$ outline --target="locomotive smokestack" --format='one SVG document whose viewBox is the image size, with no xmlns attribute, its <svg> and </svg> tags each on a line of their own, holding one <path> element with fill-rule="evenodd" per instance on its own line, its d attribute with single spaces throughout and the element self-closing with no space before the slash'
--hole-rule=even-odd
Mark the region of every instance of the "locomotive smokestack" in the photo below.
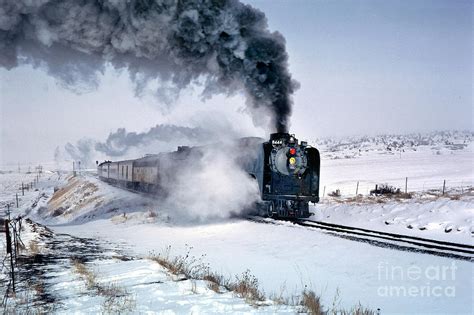
<svg viewBox="0 0 474 315">
<path fill-rule="evenodd" d="M 279 132 L 277 133 L 272 133 L 270 136 L 270 140 L 283 139 L 288 139 L 290 138 L 290 134 L 286 132 Z"/>
<path fill-rule="evenodd" d="M 23 62 L 46 68 L 49 73 L 73 88 L 77 83 L 97 85 L 96 73 L 103 71 L 107 62 L 117 69 L 127 68 L 139 96 L 144 87 L 154 79 L 167 83 L 159 86 L 172 86 L 168 89 L 159 88 L 155 91 L 162 99 L 194 82 L 205 82 L 205 94 L 220 93 L 234 94 L 237 87 L 245 92 L 254 121 L 261 121 L 256 115 L 262 107 L 272 112 L 273 129 L 279 132 L 287 132 L 292 102 L 291 97 L 298 84 L 292 79 L 288 69 L 285 41 L 282 35 L 268 30 L 265 15 L 258 10 L 234 0 L 211 1 L 205 0 L 174 1 L 170 0 L 133 0 L 129 1 L 99 0 L 40 0 L 0 1 L 0 66 L 10 69 Z"/>
</svg>

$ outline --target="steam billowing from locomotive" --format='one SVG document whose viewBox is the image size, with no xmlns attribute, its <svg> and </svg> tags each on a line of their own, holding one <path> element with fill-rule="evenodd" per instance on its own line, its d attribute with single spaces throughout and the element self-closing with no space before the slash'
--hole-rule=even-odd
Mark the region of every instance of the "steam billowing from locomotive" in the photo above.
<svg viewBox="0 0 474 315">
<path fill-rule="evenodd" d="M 188 127 L 165 124 L 150 128 L 148 131 L 139 133 L 135 132 L 127 132 L 125 128 L 120 128 L 110 134 L 104 142 L 99 142 L 95 144 L 95 150 L 103 153 L 111 157 L 120 157 L 125 155 L 130 148 L 148 145 L 155 141 L 168 142 L 172 142 L 174 147 L 176 142 L 183 144 L 190 144 L 202 143 L 211 139 L 213 139 L 213 134 L 210 130 L 198 127 Z"/>
<path fill-rule="evenodd" d="M 204 94 L 226 93 L 231 94 L 243 89 L 247 97 L 247 105 L 256 123 L 261 119 L 256 115 L 264 109 L 272 113 L 272 129 L 282 133 L 288 130 L 288 117 L 291 113 L 291 96 L 297 86 L 288 70 L 285 41 L 282 35 L 268 30 L 265 15 L 261 12 L 236 0 L 224 0 L 220 1 L 204 0 L 179 1 L 173 0 L 133 0 L 129 1 L 107 0 L 40 0 L 36 1 L 22 0 L 2 0 L 0 4 L 0 66 L 10 69 L 24 62 L 46 68 L 49 73 L 68 86 L 74 88 L 83 84 L 94 86 L 97 82 L 97 73 L 103 71 L 108 63 L 116 69 L 126 69 L 135 85 L 136 93 L 140 94 L 147 85 L 156 79 L 167 89 L 159 88 L 155 92 L 161 96 L 172 91 L 178 91 L 192 83 L 204 84 Z"/>
<path fill-rule="evenodd" d="M 115 131 L 110 133 L 104 142 L 88 138 L 83 138 L 74 143 L 68 143 L 62 148 L 58 146 L 55 152 L 55 161 L 59 163 L 65 160 L 70 160 L 81 161 L 82 165 L 89 167 L 93 166 L 95 161 L 105 156 L 115 159 L 121 157 L 141 155 L 154 152 L 171 151 L 181 145 L 201 145 L 221 141 L 228 138 L 236 138 L 237 134 L 232 128 L 226 124 L 218 125 L 209 123 L 204 127 L 189 127 L 170 124 L 158 124 L 146 131 L 142 132 L 127 131 L 125 128 L 119 128 Z"/>
</svg>

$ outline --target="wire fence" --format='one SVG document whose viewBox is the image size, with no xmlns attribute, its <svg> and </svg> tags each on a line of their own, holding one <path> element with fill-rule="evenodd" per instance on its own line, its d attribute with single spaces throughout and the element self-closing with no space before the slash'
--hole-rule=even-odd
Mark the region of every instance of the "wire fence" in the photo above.
<svg viewBox="0 0 474 315">
<path fill-rule="evenodd" d="M 404 177 L 404 178 L 385 180 L 358 180 L 344 181 L 328 184 L 322 183 L 320 189 L 320 195 L 322 199 L 331 196 L 351 197 L 359 195 L 370 195 L 373 190 L 379 188 L 383 185 L 387 185 L 399 190 L 404 193 L 410 193 L 414 192 L 419 193 L 437 192 L 443 194 L 463 193 L 474 187 L 474 180 L 468 179 L 429 179 Z"/>
</svg>

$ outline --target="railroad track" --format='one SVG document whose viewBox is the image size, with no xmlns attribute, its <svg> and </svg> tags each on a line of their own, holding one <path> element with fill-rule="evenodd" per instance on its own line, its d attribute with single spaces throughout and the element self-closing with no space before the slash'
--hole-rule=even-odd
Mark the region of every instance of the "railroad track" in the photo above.
<svg viewBox="0 0 474 315">
<path fill-rule="evenodd" d="M 325 233 L 351 240 L 368 243 L 375 246 L 384 247 L 399 250 L 410 251 L 457 259 L 461 260 L 474 261 L 474 246 L 466 244 L 462 244 L 424 238 L 413 236 L 385 232 L 324 222 L 319 221 L 301 220 L 284 221 L 255 217 L 248 217 L 248 219 L 254 222 L 270 224 L 284 224 L 284 222 L 289 222 L 295 225 L 313 229 L 323 230 Z"/>
</svg>

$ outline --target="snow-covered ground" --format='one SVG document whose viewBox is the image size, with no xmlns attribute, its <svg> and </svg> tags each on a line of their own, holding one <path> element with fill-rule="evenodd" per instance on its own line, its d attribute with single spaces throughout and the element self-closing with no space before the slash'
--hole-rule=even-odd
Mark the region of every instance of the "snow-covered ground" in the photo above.
<svg viewBox="0 0 474 315">
<path fill-rule="evenodd" d="M 325 196 L 338 188 L 343 196 L 355 196 L 359 181 L 358 194 L 367 194 L 378 184 L 387 183 L 404 191 L 407 179 L 407 191 L 417 191 L 442 190 L 444 180 L 446 180 L 446 189 L 460 189 L 474 186 L 474 168 L 473 163 L 474 137 L 472 133 L 451 132 L 453 133 L 437 133 L 425 135 L 364 137 L 354 139 L 350 138 L 345 138 L 338 141 L 320 140 L 313 143 L 321 152 L 321 195 L 325 187 Z"/>
<path fill-rule="evenodd" d="M 359 302 L 374 309 L 380 308 L 382 314 L 431 314 L 436 313 L 471 314 L 473 310 L 473 262 L 380 247 L 336 237 L 317 231 L 284 223 L 280 225 L 261 224 L 237 218 L 210 220 L 205 223 L 192 223 L 182 217 L 183 209 L 178 215 L 156 199 L 114 187 L 100 181 L 91 174 L 72 178 L 50 174 L 41 178 L 37 191 L 31 190 L 21 197 L 19 209 L 13 209 L 13 215 L 27 213 L 33 220 L 48 225 L 57 235 L 63 233 L 96 241 L 103 250 L 105 257 L 93 257 L 85 263 L 102 286 L 112 283 L 125 291 L 136 312 L 165 309 L 180 313 L 237 312 L 281 312 L 298 310 L 274 305 L 256 309 L 231 293 L 217 294 L 209 290 L 204 282 L 171 281 L 169 274 L 157 264 L 147 259 L 151 252 L 159 253 L 171 245 L 171 254 L 182 255 L 192 246 L 191 253 L 209 263 L 212 270 L 231 278 L 249 269 L 258 279 L 267 296 L 283 294 L 287 296 L 298 294 L 307 286 L 321 296 L 324 305 L 329 308 L 334 304 L 348 309 Z M 322 145 L 321 184 L 326 187 L 326 197 L 314 207 L 315 219 L 342 224 L 472 244 L 474 198 L 470 189 L 473 185 L 473 163 L 472 144 L 464 133 L 426 142 L 421 140 L 408 151 L 379 150 L 372 140 L 357 142 L 360 147 L 371 148 L 351 158 L 339 158 Z M 84 280 L 75 271 L 70 261 L 51 273 L 51 289 L 69 310 L 85 313 L 98 312 L 104 307 L 104 297 L 88 293 Z M 414 192 L 411 199 L 370 197 L 366 194 L 375 184 L 386 183 L 403 188 L 408 176 L 408 192 Z M 2 200 L 12 199 L 25 175 L 15 174 L 1 174 Z M 442 182 L 446 180 L 446 196 L 440 196 L 440 191 L 428 191 L 428 182 Z M 351 147 L 344 147 L 335 153 L 344 157 L 360 151 Z M 327 197 L 328 193 L 339 188 L 343 195 L 339 198 Z M 354 199 L 357 180 L 361 197 Z M 131 260 L 115 258 L 121 255 L 135 258 Z M 466 142 L 458 146 L 459 138 Z M 170 300 L 168 307 L 162 299 Z M 149 282 L 163 282 L 153 286 Z"/>
<path fill-rule="evenodd" d="M 294 306 L 279 305 L 270 300 L 265 300 L 252 305 L 223 288 L 218 293 L 210 289 L 206 281 L 189 279 L 173 275 L 158 263 L 146 257 L 136 257 L 125 245 L 117 246 L 117 240 L 113 243 L 94 239 L 73 237 L 65 234 L 54 234 L 49 230 L 33 222 L 26 220 L 23 224 L 21 238 L 27 249 L 19 256 L 16 271 L 16 296 L 10 296 L 4 309 L 8 313 L 49 313 L 53 312 L 94 314 L 99 313 L 146 313 L 151 312 L 184 314 L 197 313 L 207 314 L 212 313 L 295 313 L 299 308 Z M 1 273 L 0 280 L 3 296 L 8 278 L 5 273 Z M 5 242 L 0 242 L 0 251 L 4 251 Z"/>
</svg>

